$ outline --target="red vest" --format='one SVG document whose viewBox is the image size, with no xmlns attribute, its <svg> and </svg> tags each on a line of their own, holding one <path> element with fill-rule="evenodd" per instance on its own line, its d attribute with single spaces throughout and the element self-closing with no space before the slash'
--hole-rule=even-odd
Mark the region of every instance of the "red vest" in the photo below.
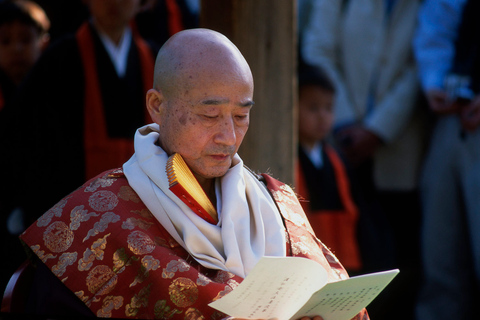
<svg viewBox="0 0 480 320">
<path fill-rule="evenodd" d="M 332 250 L 342 263 L 348 270 L 359 270 L 362 266 L 356 231 L 358 218 L 358 210 L 352 199 L 348 177 L 342 161 L 332 147 L 324 144 L 324 149 L 333 167 L 338 188 L 338 193 L 342 202 L 344 209 L 343 211 L 331 211 L 321 210 L 312 212 L 309 208 L 309 195 L 302 170 L 298 162 L 296 165 L 296 192 L 303 198 L 307 200 L 301 202 L 303 208 L 317 236 Z"/>
<path fill-rule="evenodd" d="M 185 249 L 179 245 L 152 215 L 129 185 L 120 169 L 106 172 L 93 179 L 61 201 L 47 212 L 22 234 L 21 238 L 61 281 L 99 317 L 154 319 L 159 318 L 183 319 L 190 318 L 220 319 L 225 316 L 207 305 L 211 302 L 230 292 L 243 279 L 229 272 L 207 269 L 194 260 Z M 284 219 L 288 234 L 288 255 L 307 257 L 320 263 L 326 268 L 332 281 L 348 275 L 333 254 L 315 237 L 293 192 L 288 186 L 264 174 L 268 186 Z M 355 319 L 368 319 L 365 309 Z"/>
<path fill-rule="evenodd" d="M 108 137 L 105 116 L 96 66 L 96 59 L 94 51 L 94 44 L 91 32 L 88 23 L 84 23 L 79 29 L 76 34 L 76 38 L 79 48 L 84 71 L 85 83 L 84 129 L 85 170 L 87 180 L 106 170 L 120 166 L 130 158 L 134 152 L 133 139 L 113 138 Z M 134 34 L 133 40 L 140 54 L 140 62 L 142 71 L 144 92 L 152 88 L 153 82 L 154 59 L 150 50 L 145 41 L 138 36 Z M 144 108 L 145 114 L 145 124 L 150 122 L 148 114 L 145 106 L 137 106 Z"/>
</svg>

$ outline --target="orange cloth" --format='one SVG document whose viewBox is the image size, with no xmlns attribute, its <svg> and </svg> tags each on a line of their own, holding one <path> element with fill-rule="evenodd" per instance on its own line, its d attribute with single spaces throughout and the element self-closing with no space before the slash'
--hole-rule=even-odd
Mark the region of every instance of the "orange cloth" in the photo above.
<svg viewBox="0 0 480 320">
<path fill-rule="evenodd" d="M 301 166 L 297 161 L 296 166 L 296 192 L 307 201 L 302 201 L 302 206 L 316 234 L 326 245 L 330 247 L 335 254 L 340 260 L 347 270 L 359 270 L 362 266 L 356 231 L 358 218 L 358 210 L 351 196 L 349 180 L 343 163 L 333 148 L 324 144 L 324 149 L 333 166 L 338 187 L 338 192 L 344 208 L 344 211 L 332 211 L 320 210 L 312 212 L 309 207 L 308 197 L 315 195 L 309 195 Z"/>
<path fill-rule="evenodd" d="M 113 167 L 118 167 L 128 160 L 134 154 L 133 139 L 132 135 L 132 139 L 112 138 L 108 137 L 105 117 L 97 71 L 93 40 L 88 23 L 84 23 L 77 32 L 76 37 L 79 46 L 80 54 L 84 69 L 85 83 L 84 132 L 85 166 L 86 178 L 89 179 L 106 170 Z M 146 42 L 134 33 L 132 33 L 133 41 L 139 51 L 142 72 L 144 92 L 146 93 L 153 85 L 154 58 Z M 145 123 L 150 122 L 145 106 L 137 106 L 145 108 Z"/>
</svg>

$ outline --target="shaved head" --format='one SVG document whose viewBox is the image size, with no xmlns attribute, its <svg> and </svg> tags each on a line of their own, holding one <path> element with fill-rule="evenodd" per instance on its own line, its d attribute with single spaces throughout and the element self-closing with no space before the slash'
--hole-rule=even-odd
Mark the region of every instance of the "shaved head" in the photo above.
<svg viewBox="0 0 480 320">
<path fill-rule="evenodd" d="M 157 56 L 154 74 L 154 89 L 161 91 L 168 99 L 172 94 L 176 94 L 178 89 L 187 90 L 205 80 L 204 77 L 224 75 L 233 80 L 238 77 L 249 78 L 253 85 L 252 74 L 247 62 L 236 46 L 226 37 L 220 33 L 207 29 L 189 29 L 180 32 L 171 37 L 162 47 Z"/>
<path fill-rule="evenodd" d="M 215 198 L 214 178 L 223 176 L 232 165 L 234 157 L 249 127 L 250 111 L 253 105 L 253 79 L 251 71 L 245 59 L 235 45 L 222 34 L 208 29 L 189 29 L 176 34 L 169 39 L 160 50 L 157 57 L 154 74 L 154 88 L 147 91 L 147 108 L 153 121 L 159 125 L 159 134 L 158 145 L 169 155 L 176 153 L 181 155 L 205 191 Z"/>
</svg>

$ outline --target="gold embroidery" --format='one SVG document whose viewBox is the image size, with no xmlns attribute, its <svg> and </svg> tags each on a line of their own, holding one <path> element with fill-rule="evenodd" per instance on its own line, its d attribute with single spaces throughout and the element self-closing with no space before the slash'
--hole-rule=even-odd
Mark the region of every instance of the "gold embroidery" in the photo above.
<svg viewBox="0 0 480 320">
<path fill-rule="evenodd" d="M 70 229 L 72 230 L 76 230 L 80 227 L 80 223 L 83 222 L 88 221 L 92 216 L 96 216 L 100 215 L 94 212 L 88 213 L 88 210 L 83 210 L 84 206 L 85 205 L 81 205 L 76 207 L 71 211 L 70 216 L 71 221 L 70 225 Z"/>
<path fill-rule="evenodd" d="M 67 267 L 70 265 L 74 264 L 77 259 L 77 252 L 73 252 L 71 253 L 63 253 L 60 257 L 58 262 L 56 265 L 52 266 L 51 271 L 58 277 L 62 276 L 65 272 Z"/>
<path fill-rule="evenodd" d="M 152 222 L 148 222 L 141 219 L 138 219 L 130 217 L 125 221 L 122 224 L 122 229 L 125 229 L 132 230 L 136 227 L 138 227 L 144 230 L 146 230 L 151 227 L 154 223 Z"/>
<path fill-rule="evenodd" d="M 109 175 L 105 175 L 104 177 L 94 180 L 90 185 L 85 188 L 84 192 L 95 192 L 98 188 L 103 187 L 103 188 L 111 186 L 117 179 L 112 179 L 107 176 Z"/>
<path fill-rule="evenodd" d="M 79 299 L 85 303 L 88 301 L 89 297 L 87 296 L 85 296 L 85 294 L 83 290 L 80 291 L 76 292 L 75 293 L 75 294 Z"/>
<path fill-rule="evenodd" d="M 138 196 L 132 188 L 128 186 L 122 186 L 119 191 L 118 193 L 118 197 L 123 200 L 127 201 L 131 201 L 135 203 L 139 203 L 140 202 L 140 198 Z"/>
<path fill-rule="evenodd" d="M 118 310 L 123 304 L 123 297 L 121 296 L 107 296 L 103 301 L 102 308 L 96 312 L 98 317 L 109 318 L 112 316 L 112 312 L 114 308 L 115 309 Z"/>
<path fill-rule="evenodd" d="M 99 221 L 95 223 L 93 228 L 88 231 L 87 236 L 83 239 L 83 243 L 91 237 L 103 232 L 107 229 L 109 223 L 115 223 L 119 221 L 120 220 L 120 216 L 115 214 L 112 212 L 108 212 L 104 213 Z"/>
<path fill-rule="evenodd" d="M 215 301 L 221 298 L 233 290 L 230 286 L 226 285 L 228 286 L 225 286 L 224 290 L 219 292 L 215 298 L 212 300 Z"/>
<path fill-rule="evenodd" d="M 37 226 L 40 227 L 44 227 L 51 223 L 51 219 L 54 217 L 52 216 L 61 217 L 63 209 L 65 206 L 67 202 L 70 197 L 68 197 L 63 199 L 50 209 L 37 220 Z"/>
<path fill-rule="evenodd" d="M 162 276 L 164 278 L 173 278 L 176 272 L 178 271 L 183 272 L 187 271 L 191 268 L 190 267 L 185 261 L 178 259 L 180 260 L 173 260 L 168 263 L 166 268 L 163 269 Z"/>
<path fill-rule="evenodd" d="M 73 232 L 69 228 L 64 222 L 60 221 L 56 221 L 49 226 L 45 231 L 43 237 L 44 242 L 46 247 L 53 252 L 63 252 L 69 248 L 73 242 L 74 236 Z"/>
<path fill-rule="evenodd" d="M 45 251 L 41 250 L 40 249 L 40 245 L 34 245 L 30 247 L 33 252 L 34 253 L 38 256 L 40 260 L 44 263 L 49 259 L 56 258 L 57 256 L 50 253 L 46 255 L 45 256 Z"/>
<path fill-rule="evenodd" d="M 160 265 L 160 261 L 156 259 L 152 256 L 148 255 L 149 256 L 144 256 L 141 261 L 142 265 L 144 266 L 147 271 L 154 270 L 158 269 Z"/>
<path fill-rule="evenodd" d="M 195 308 L 190 308 L 185 312 L 185 316 L 184 320 L 198 320 L 203 319 L 205 318 L 199 310 Z"/>
<path fill-rule="evenodd" d="M 181 277 L 172 281 L 171 285 L 169 286 L 169 290 L 170 298 L 173 303 L 179 307 L 187 307 L 193 304 L 198 298 L 198 289 L 196 285 L 192 280 L 188 278 Z"/>
<path fill-rule="evenodd" d="M 127 304 L 126 307 L 125 313 L 127 317 L 132 317 L 137 315 L 138 311 L 138 309 L 142 307 L 146 307 L 148 304 L 148 298 L 150 294 L 150 288 L 151 284 L 149 284 L 149 285 L 141 289 L 138 294 L 135 294 L 132 298 L 130 304 Z"/>
<path fill-rule="evenodd" d="M 103 295 L 109 293 L 115 286 L 119 277 L 114 273 L 112 269 L 105 265 L 98 265 L 93 269 L 89 273 L 86 279 L 86 283 L 88 290 L 96 295 Z"/>
<path fill-rule="evenodd" d="M 131 212 L 136 214 L 143 218 L 148 219 L 154 219 L 154 217 L 150 211 L 148 209 L 144 208 L 145 209 L 137 210 L 132 210 Z"/>
<path fill-rule="evenodd" d="M 198 286 L 205 286 L 212 282 L 210 279 L 203 274 L 201 273 L 199 273 L 197 278 L 196 283 Z"/>
<path fill-rule="evenodd" d="M 170 237 L 167 239 L 166 239 L 156 236 L 155 238 L 155 242 L 156 246 L 159 246 L 167 248 L 175 248 L 181 246 L 174 239 Z"/>
<path fill-rule="evenodd" d="M 110 233 L 101 238 L 100 238 L 93 243 L 91 247 L 86 249 L 84 253 L 82 258 L 78 261 L 78 271 L 88 271 L 92 266 L 95 259 L 99 260 L 103 260 L 104 254 L 104 250 L 107 244 L 106 238 L 110 235 Z"/>
<path fill-rule="evenodd" d="M 167 319 L 172 318 L 175 314 L 179 314 L 183 311 L 181 311 L 175 308 L 172 309 L 171 307 L 167 305 L 167 301 L 165 300 L 158 300 L 155 304 L 154 309 L 154 313 L 155 319 Z"/>
<path fill-rule="evenodd" d="M 221 271 L 218 271 L 216 276 L 214 279 L 215 282 L 226 283 L 227 283 L 227 281 L 235 276 L 234 274 L 227 271 L 219 270 Z"/>
<path fill-rule="evenodd" d="M 138 257 L 132 256 L 131 257 L 127 255 L 125 251 L 126 251 L 125 248 L 121 248 L 117 249 L 113 256 L 113 263 L 114 267 L 113 270 L 115 273 L 119 273 L 123 272 L 124 268 L 127 266 L 131 265 L 131 260 L 138 261 L 139 259 Z"/>
<path fill-rule="evenodd" d="M 128 236 L 127 240 L 128 246 L 131 251 L 135 254 L 138 255 L 142 255 L 150 253 L 154 250 L 155 246 L 155 244 L 148 235 L 140 231 L 134 231 Z"/>
<path fill-rule="evenodd" d="M 90 196 L 88 201 L 90 206 L 93 210 L 103 212 L 107 211 L 112 210 L 115 208 L 118 203 L 118 198 L 113 192 L 106 190 L 101 190 L 103 191 L 98 191 L 93 194 Z"/>
</svg>

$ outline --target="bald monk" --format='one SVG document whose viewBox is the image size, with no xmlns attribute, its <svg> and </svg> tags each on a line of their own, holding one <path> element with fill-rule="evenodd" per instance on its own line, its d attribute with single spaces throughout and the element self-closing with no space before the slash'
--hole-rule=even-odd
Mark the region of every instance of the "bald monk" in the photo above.
<svg viewBox="0 0 480 320">
<path fill-rule="evenodd" d="M 254 88 L 252 74 L 246 61 L 235 45 L 220 33 L 205 29 L 192 29 L 178 33 L 169 39 L 159 51 L 155 64 L 154 88 L 147 92 L 147 109 L 154 122 L 138 129 L 135 135 L 135 154 L 120 168 L 102 173 L 62 200 L 20 236 L 37 258 L 36 267 L 42 281 L 31 312 L 53 314 L 80 314 L 118 318 L 221 319 L 227 316 L 207 305 L 233 290 L 249 273 L 262 256 L 296 256 L 309 258 L 319 263 L 327 270 L 330 282 L 348 277 L 342 265 L 314 234 L 292 190 L 286 185 L 265 174 L 258 175 L 246 168 L 237 152 L 248 129 Z M 204 196 L 214 209 L 214 215 L 203 216 L 169 188 L 168 159 L 179 154 L 197 182 Z M 369 319 L 365 309 L 354 319 Z"/>
</svg>

